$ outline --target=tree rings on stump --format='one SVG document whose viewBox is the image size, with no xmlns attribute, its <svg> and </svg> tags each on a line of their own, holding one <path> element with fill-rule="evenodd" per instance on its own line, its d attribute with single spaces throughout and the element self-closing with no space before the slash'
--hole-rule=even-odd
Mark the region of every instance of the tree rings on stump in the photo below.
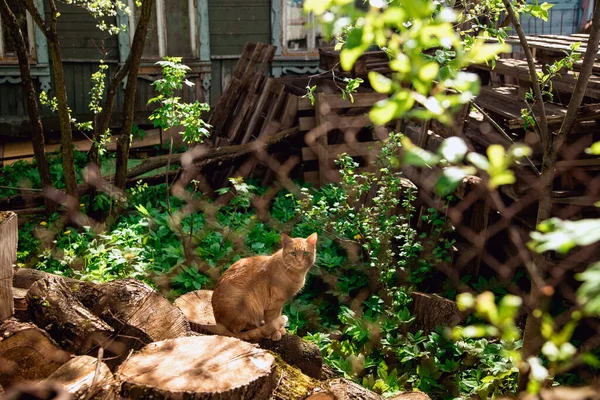
<svg viewBox="0 0 600 400">
<path fill-rule="evenodd" d="M 211 332 L 208 328 L 214 328 L 216 324 L 211 303 L 213 290 L 198 290 L 183 295 L 176 299 L 174 303 L 183 313 L 189 322 L 191 329 L 196 332 L 204 334 L 210 334 Z"/>
<path fill-rule="evenodd" d="M 277 380 L 274 357 L 267 352 L 237 339 L 219 336 L 194 336 L 166 340 L 148 345 L 139 352 L 128 358 L 118 369 L 117 378 L 122 384 L 122 396 L 132 399 L 164 399 L 168 398 L 236 400 L 247 399 L 264 400 L 269 399 Z"/>
<path fill-rule="evenodd" d="M 10 384 L 31 380 L 44 379 L 69 360 L 69 353 L 63 351 L 47 333 L 31 323 L 24 323 L 11 318 L 0 324 L 0 385 L 6 387 Z"/>
</svg>

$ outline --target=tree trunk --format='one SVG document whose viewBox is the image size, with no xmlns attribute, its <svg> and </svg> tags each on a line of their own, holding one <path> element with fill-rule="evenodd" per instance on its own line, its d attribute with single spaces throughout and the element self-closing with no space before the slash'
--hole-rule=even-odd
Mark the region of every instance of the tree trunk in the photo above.
<svg viewBox="0 0 600 400">
<path fill-rule="evenodd" d="M 50 0 L 51 18 L 50 29 L 45 33 L 48 40 L 49 50 L 52 61 L 52 66 L 54 82 L 54 88 L 58 106 L 58 113 L 61 133 L 62 161 L 66 193 L 72 196 L 76 196 L 76 177 L 74 163 L 74 151 L 72 134 L 71 117 L 69 110 L 62 58 L 60 44 L 57 29 L 57 24 L 58 12 L 56 8 L 55 0 Z"/>
<path fill-rule="evenodd" d="M 278 354 L 285 362 L 299 369 L 305 374 L 312 378 L 321 379 L 323 375 L 323 360 L 319 349 L 316 345 L 297 336 L 287 334 L 281 340 L 276 342 L 266 339 L 262 340 L 258 343 L 260 347 Z M 195 331 L 204 334 L 212 334 L 216 326 L 212 305 L 212 291 L 208 290 L 198 290 L 184 295 L 175 300 L 174 304 L 181 309 L 183 313 L 190 323 L 191 328 Z"/>
<path fill-rule="evenodd" d="M 52 183 L 48 164 L 45 153 L 45 143 L 43 130 L 38 103 L 38 96 L 32 79 L 28 53 L 26 43 L 18 23 L 17 19 L 5 0 L 0 0 L 0 14 L 12 36 L 19 64 L 21 78 L 24 92 L 27 104 L 27 109 L 31 127 L 31 136 L 34 153 L 41 181 L 42 188 L 51 187 Z M 48 198 L 45 199 L 46 211 L 48 214 L 53 213 L 56 209 L 56 204 Z"/>
<path fill-rule="evenodd" d="M 332 380 L 322 387 L 317 389 L 313 394 L 306 398 L 306 400 L 382 400 L 382 397 L 355 383 L 342 378 L 334 380 Z"/>
<path fill-rule="evenodd" d="M 108 348 L 111 344 L 114 331 L 110 326 L 86 309 L 73 294 L 62 278 L 54 275 L 40 280 L 34 283 L 29 290 L 27 297 L 28 309 L 30 314 L 37 325 L 45 328 L 55 340 L 59 341 L 64 348 L 76 354 L 89 354 L 97 351 L 99 347 Z M 111 351 L 118 355 L 119 351 Z"/>
<path fill-rule="evenodd" d="M 124 97 L 122 130 L 117 141 L 116 167 L 115 178 L 115 186 L 120 189 L 124 190 L 126 186 L 127 176 L 127 164 L 134 118 L 137 81 L 140 63 L 144 47 L 152 11 L 154 0 L 144 0 L 141 7 L 141 11 L 139 21 L 135 31 L 134 38 L 131 48 L 130 61 L 127 75 L 128 79 Z"/>
<path fill-rule="evenodd" d="M 274 356 L 249 344 L 236 339 L 218 336 L 197 336 L 166 340 L 150 344 L 126 360 L 117 371 L 117 379 L 122 382 L 122 397 L 133 399 L 172 398 L 201 399 L 205 400 L 216 399 L 222 400 L 245 399 L 265 400 L 270 398 L 272 392 L 277 384 L 277 376 Z"/>
<path fill-rule="evenodd" d="M 69 360 L 69 353 L 63 351 L 47 333 L 31 323 L 24 323 L 12 318 L 3 322 L 0 326 L 0 385 L 6 387 L 10 384 L 14 384 L 24 381 L 44 379 Z"/>
<path fill-rule="evenodd" d="M 96 358 L 84 355 L 73 358 L 59 368 L 47 378 L 43 382 L 49 382 L 56 383 L 63 387 L 67 392 L 71 393 L 74 400 L 100 400 L 107 399 L 111 400 L 117 398 L 117 393 L 116 382 L 112 373 L 106 364 Z"/>
</svg>

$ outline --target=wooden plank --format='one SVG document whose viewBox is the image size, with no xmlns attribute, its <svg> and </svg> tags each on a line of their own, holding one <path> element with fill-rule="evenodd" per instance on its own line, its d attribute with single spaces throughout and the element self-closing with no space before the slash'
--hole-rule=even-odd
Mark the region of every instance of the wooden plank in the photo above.
<svg viewBox="0 0 600 400">
<path fill-rule="evenodd" d="M 14 310 L 12 286 L 13 268 L 13 264 L 16 260 L 17 245 L 18 237 L 18 230 L 17 215 L 12 212 L 0 212 L 0 322 L 8 318 L 13 314 Z"/>
<path fill-rule="evenodd" d="M 247 3 L 242 6 L 223 6 L 219 5 L 211 6 L 209 14 L 211 24 L 211 28 L 214 24 L 212 23 L 227 22 L 244 23 L 261 21 L 270 22 L 270 7 L 266 5 L 259 5 L 255 6 L 251 3 Z M 213 33 L 211 29 L 211 34 Z"/>
<path fill-rule="evenodd" d="M 310 99 L 301 97 L 299 97 L 298 100 L 298 109 L 299 111 L 312 110 L 314 109 L 314 107 L 311 103 Z"/>
<path fill-rule="evenodd" d="M 346 153 L 351 156 L 360 156 L 375 155 L 379 153 L 382 147 L 382 143 L 378 141 L 371 141 L 367 142 L 357 142 L 353 144 L 346 144 L 328 145 L 327 150 L 327 155 L 329 159 L 336 159 L 341 153 Z M 309 147 L 304 147 L 302 150 L 302 155 L 303 161 L 310 161 L 318 159 L 318 155 Z"/>
<path fill-rule="evenodd" d="M 556 168 L 560 170 L 575 168 L 579 168 L 594 169 L 600 168 L 600 158 L 592 158 L 588 159 L 568 160 L 557 161 Z"/>
<path fill-rule="evenodd" d="M 327 183 L 327 173 L 329 169 L 328 160 L 328 129 L 326 129 L 320 136 L 316 138 L 316 152 L 318 156 L 319 168 L 319 182 L 321 186 Z M 317 93 L 315 101 L 315 110 L 316 125 L 317 127 L 322 126 L 325 121 L 325 116 L 323 113 L 324 109 L 323 105 L 326 96 L 322 93 Z"/>
<path fill-rule="evenodd" d="M 300 117 L 299 120 L 300 131 L 304 132 L 312 129 L 316 127 L 316 118 L 314 117 Z"/>
<path fill-rule="evenodd" d="M 269 78 L 264 86 L 256 105 L 256 109 L 254 113 L 253 113 L 247 126 L 244 135 L 241 140 L 240 144 L 246 143 L 249 139 L 256 126 L 261 115 L 261 111 L 263 108 L 270 94 L 270 89 L 274 82 L 273 78 Z"/>
<path fill-rule="evenodd" d="M 374 105 L 378 101 L 388 98 L 387 94 L 375 93 L 362 93 L 354 95 L 354 102 L 352 102 L 348 99 L 343 99 L 339 93 L 334 94 L 322 95 L 322 104 L 326 104 L 332 109 L 347 108 L 370 107 Z"/>
<path fill-rule="evenodd" d="M 288 94 L 286 100 L 282 113 L 281 124 L 282 128 L 286 129 L 293 126 L 297 115 L 298 107 L 298 97 L 292 94 Z"/>
</svg>

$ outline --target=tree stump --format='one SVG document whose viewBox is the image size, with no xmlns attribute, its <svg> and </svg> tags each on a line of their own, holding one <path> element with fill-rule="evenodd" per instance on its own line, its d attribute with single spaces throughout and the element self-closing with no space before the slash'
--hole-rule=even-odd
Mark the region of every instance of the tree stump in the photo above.
<svg viewBox="0 0 600 400">
<path fill-rule="evenodd" d="M 414 392 L 406 392 L 395 396 L 388 400 L 431 400 L 431 398 L 426 394 L 422 392 L 412 391 Z"/>
<path fill-rule="evenodd" d="M 425 333 L 433 332 L 437 326 L 444 326 L 453 327 L 463 322 L 467 315 L 459 310 L 455 302 L 436 295 L 431 295 L 419 292 L 412 292 L 411 296 L 414 302 L 413 307 L 413 312 L 415 316 L 414 330 L 421 330 Z"/>
<path fill-rule="evenodd" d="M 176 299 L 174 303 L 183 313 L 189 322 L 191 329 L 196 332 L 204 334 L 211 334 L 210 328 L 217 326 L 214 318 L 211 300 L 213 291 L 211 290 L 198 290 L 183 295 Z"/>
<path fill-rule="evenodd" d="M 66 349 L 76 354 L 89 354 L 97 350 L 100 346 L 106 349 L 110 345 L 114 330 L 107 324 L 93 314 L 79 302 L 65 283 L 63 279 L 57 276 L 51 276 L 37 281 L 32 285 L 27 294 L 28 310 L 34 322 L 45 330 Z"/>
<path fill-rule="evenodd" d="M 327 382 L 327 384 L 319 388 L 312 394 L 304 400 L 382 400 L 382 397 L 375 393 L 355 383 L 342 378 Z"/>
<path fill-rule="evenodd" d="M 126 360 L 118 369 L 117 378 L 122 384 L 121 396 L 131 399 L 157 399 L 178 398 L 207 400 L 214 399 L 224 400 L 243 399 L 267 400 L 277 383 L 274 357 L 267 352 L 237 339 L 219 336 L 195 336 L 166 340 L 150 344 Z"/>
<path fill-rule="evenodd" d="M 13 270 L 12 266 L 16 259 L 17 244 L 18 238 L 18 232 L 17 215 L 12 212 L 0 212 L 0 322 L 10 317 L 14 313 L 13 303 L 12 282 Z"/>
<path fill-rule="evenodd" d="M 298 368 L 305 374 L 313 378 L 318 379 L 322 379 L 323 360 L 318 346 L 294 335 L 284 335 L 281 340 L 277 342 L 267 339 L 262 340 L 258 343 L 261 348 L 278 353 L 284 361 Z M 211 302 L 213 292 L 209 290 L 200 290 L 188 293 L 176 299 L 174 304 L 181 309 L 183 313 L 188 320 L 192 329 L 196 332 L 203 334 L 212 334 L 213 330 L 216 325 Z"/>
<path fill-rule="evenodd" d="M 24 323 L 11 318 L 0 324 L 0 385 L 6 387 L 10 384 L 32 380 L 44 379 L 69 360 L 69 354 L 60 348 L 56 343 L 47 333 L 31 323 Z"/>
<path fill-rule="evenodd" d="M 59 368 L 44 381 L 47 382 L 54 382 L 59 384 L 68 392 L 72 394 L 74 399 L 95 399 L 99 400 L 116 398 L 116 382 L 112 373 L 106 364 L 96 358 L 88 356 L 79 356 L 70 360 Z"/>
</svg>

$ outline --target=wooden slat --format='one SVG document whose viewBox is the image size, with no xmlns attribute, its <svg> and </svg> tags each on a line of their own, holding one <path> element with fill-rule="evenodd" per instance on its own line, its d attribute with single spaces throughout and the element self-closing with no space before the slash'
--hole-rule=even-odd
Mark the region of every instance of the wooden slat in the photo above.
<svg viewBox="0 0 600 400">
<path fill-rule="evenodd" d="M 375 103 L 388 97 L 386 94 L 374 93 L 363 93 L 354 95 L 354 102 L 352 102 L 348 99 L 343 99 L 339 93 L 334 94 L 322 95 L 322 104 L 326 104 L 332 109 L 349 108 L 368 107 L 372 107 Z"/>
<path fill-rule="evenodd" d="M 383 144 L 378 141 L 370 141 L 368 142 L 359 142 L 352 144 L 346 144 L 328 145 L 327 150 L 327 155 L 329 159 L 335 159 L 341 154 L 346 153 L 351 156 L 360 156 L 375 155 L 379 153 Z M 302 155 L 303 161 L 317 160 L 318 158 L 317 154 L 309 147 L 304 147 L 302 150 Z"/>
<path fill-rule="evenodd" d="M 302 132 L 308 131 L 312 129 L 316 126 L 316 121 L 315 117 L 300 117 L 299 120 L 300 131 L 304 131 Z"/>
</svg>

